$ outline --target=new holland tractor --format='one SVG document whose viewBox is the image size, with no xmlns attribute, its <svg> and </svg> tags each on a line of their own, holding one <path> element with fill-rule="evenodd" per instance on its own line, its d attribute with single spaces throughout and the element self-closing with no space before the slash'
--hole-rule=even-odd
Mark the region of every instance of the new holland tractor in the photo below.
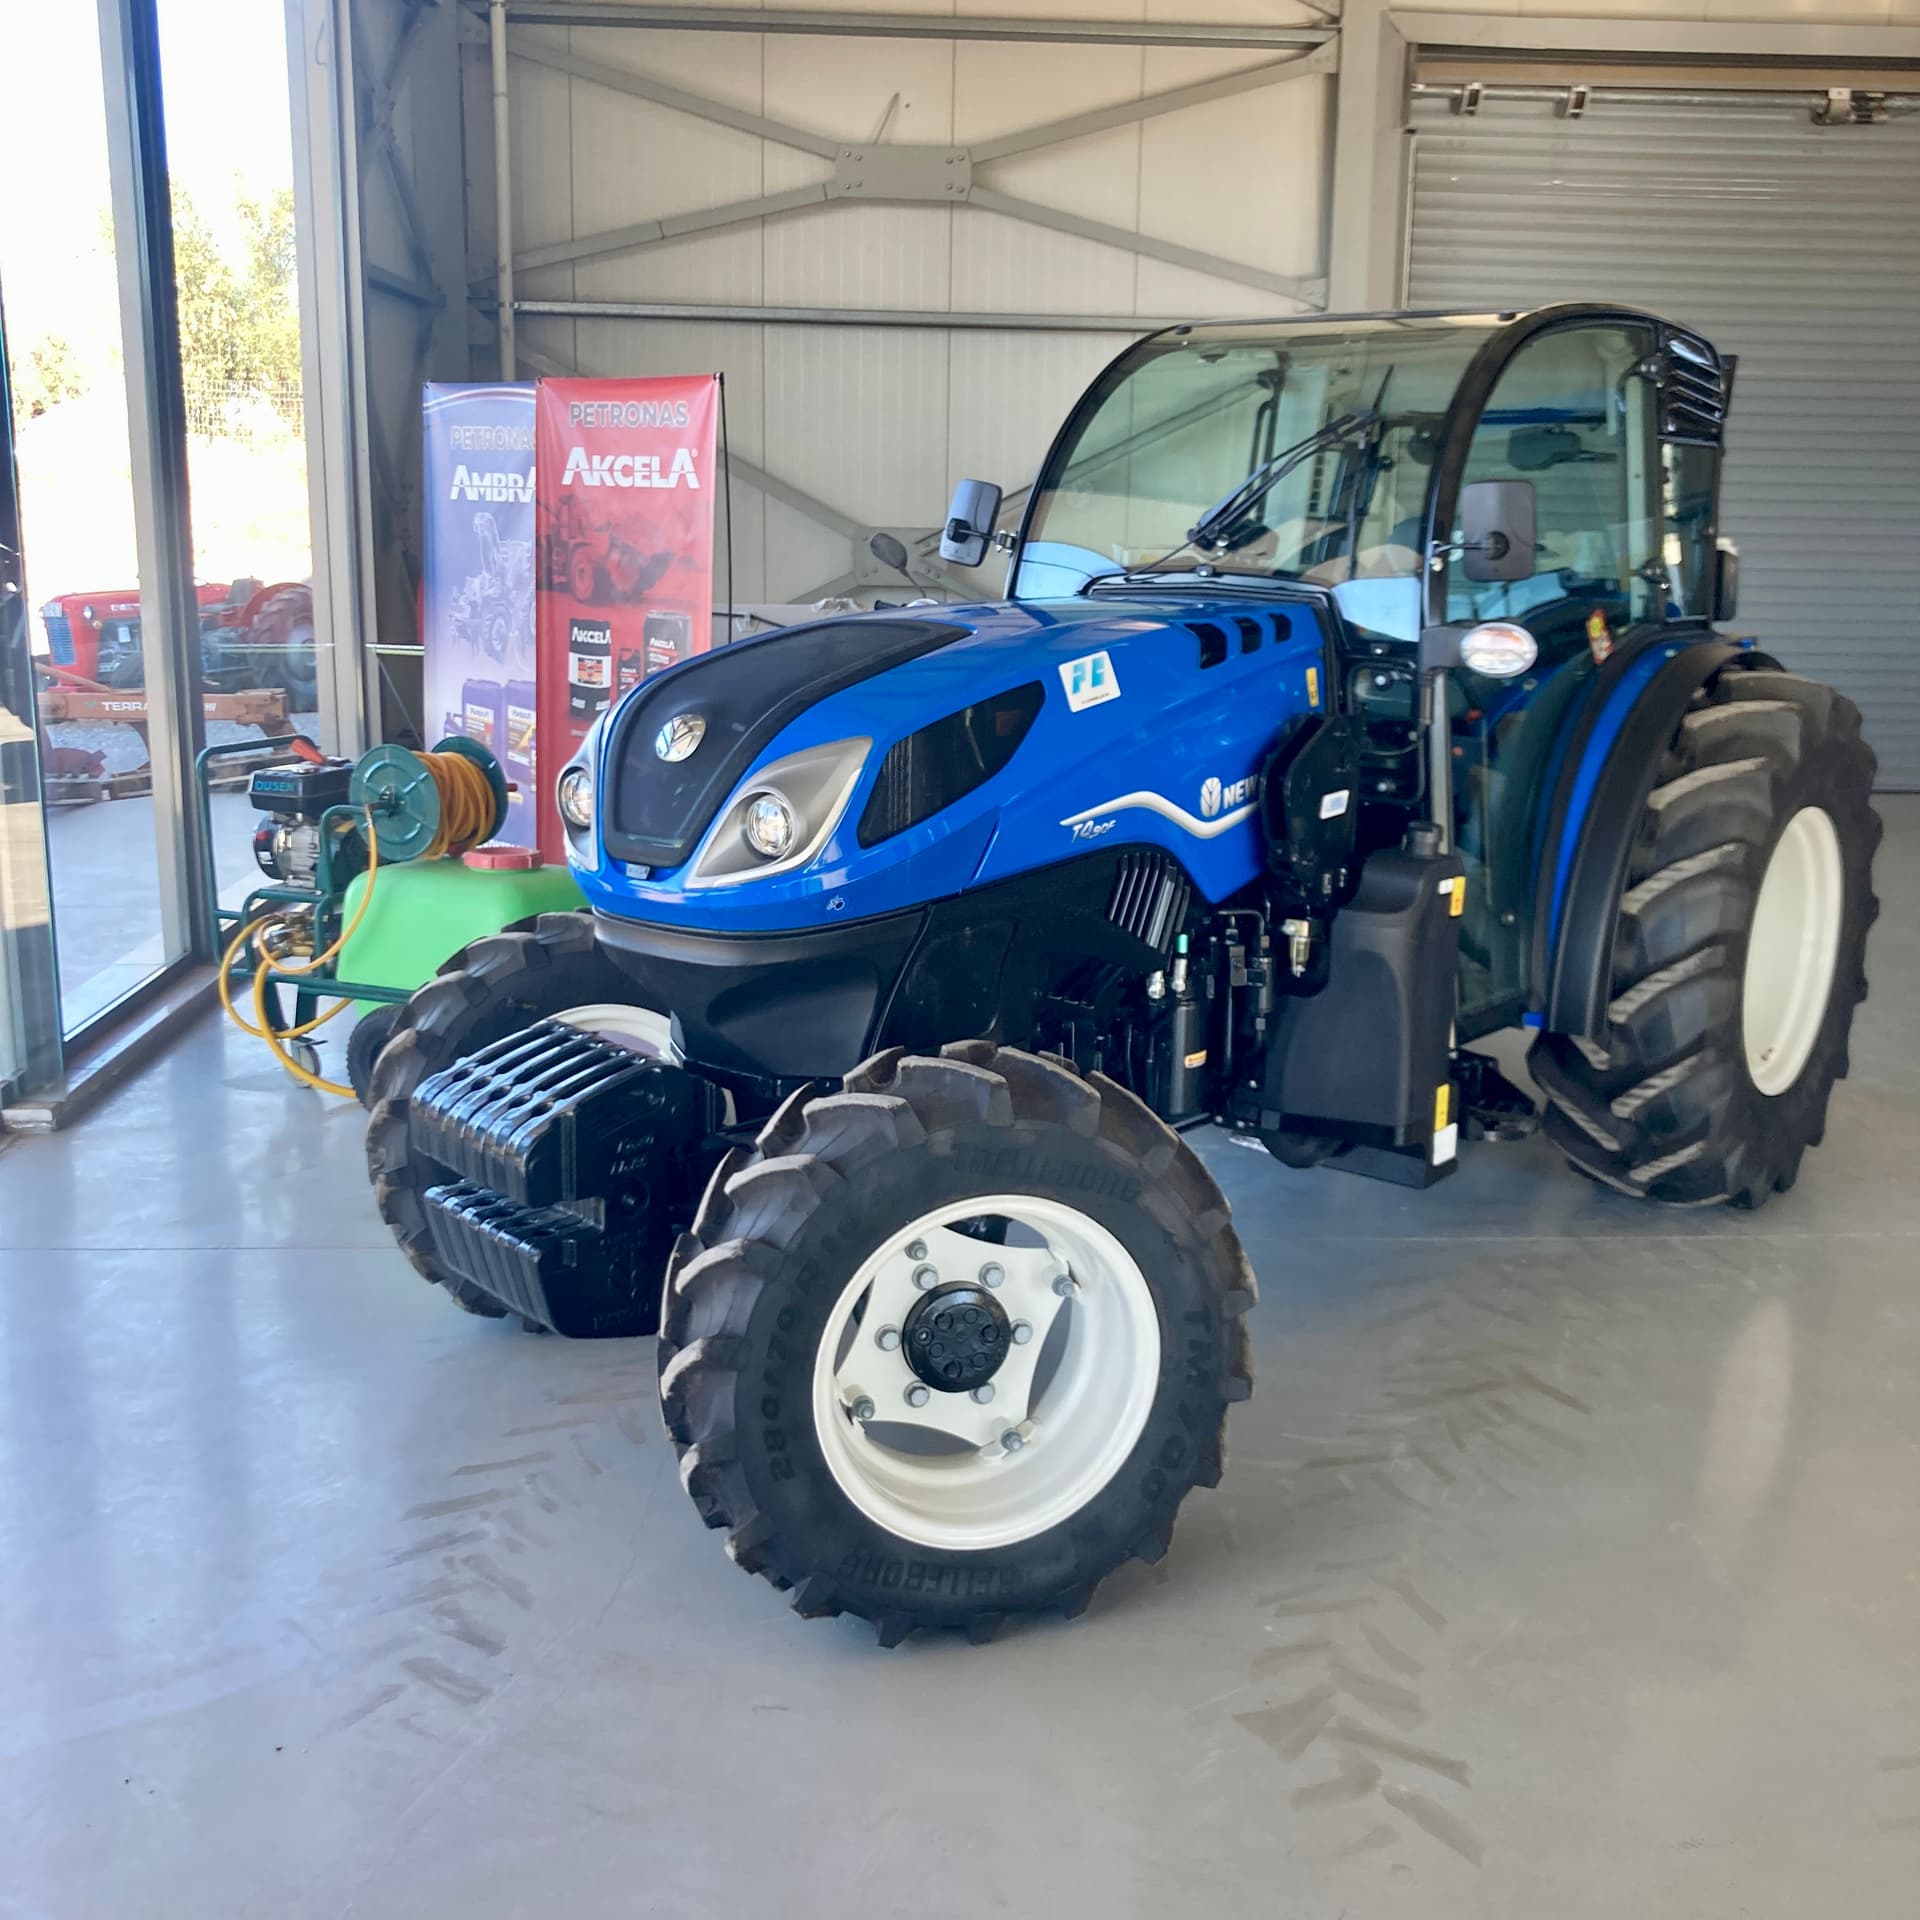
<svg viewBox="0 0 1920 1920">
<path fill-rule="evenodd" d="M 1008 599 L 823 620 L 701 656 L 644 681 L 598 723 L 556 790 L 589 909 L 480 941 L 412 1000 L 376 1066 L 368 1153 L 382 1211 L 415 1265 L 466 1307 L 574 1335 L 658 1331 L 660 1394 L 685 1486 L 736 1562 L 786 1590 L 804 1615 L 864 1615 L 890 1644 L 921 1625 L 988 1635 L 1008 1615 L 1079 1608 L 1116 1565 L 1163 1554 L 1184 1496 L 1221 1477 L 1225 1410 L 1247 1396 L 1254 1274 L 1188 1130 L 1212 1123 L 1279 1157 L 1424 1188 L 1452 1171 L 1461 1139 L 1526 1125 L 1532 1103 L 1469 1044 L 1499 1028 L 1528 1028 L 1549 1137 L 1591 1181 L 1659 1203 L 1760 1205 L 1792 1184 L 1842 1075 L 1872 917 L 1873 762 L 1852 703 L 1729 634 L 1737 574 L 1716 518 L 1732 368 L 1700 335 L 1638 311 L 1572 304 L 1528 313 L 1183 325 L 1133 344 L 1095 382 L 1056 438 L 1015 533 L 996 532 L 997 491 L 963 482 L 942 550 L 965 565 L 1005 549 Z"/>
</svg>

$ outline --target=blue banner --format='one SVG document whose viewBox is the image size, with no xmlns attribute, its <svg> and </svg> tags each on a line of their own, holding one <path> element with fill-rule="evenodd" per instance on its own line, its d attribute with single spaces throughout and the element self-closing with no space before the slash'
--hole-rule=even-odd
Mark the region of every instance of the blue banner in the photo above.
<svg viewBox="0 0 1920 1920">
<path fill-rule="evenodd" d="M 538 759 L 535 628 L 535 398 L 532 384 L 427 384 L 424 397 L 424 571 L 421 619 L 425 658 L 425 746 L 448 734 L 467 734 L 488 746 L 500 760 L 515 790 L 502 840 L 529 847 L 537 845 Z"/>
</svg>

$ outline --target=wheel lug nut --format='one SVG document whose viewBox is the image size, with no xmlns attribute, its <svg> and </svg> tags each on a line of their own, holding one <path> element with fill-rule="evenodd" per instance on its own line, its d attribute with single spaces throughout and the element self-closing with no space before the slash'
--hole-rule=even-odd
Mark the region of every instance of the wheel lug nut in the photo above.
<svg viewBox="0 0 1920 1920">
<path fill-rule="evenodd" d="M 881 1350 L 890 1352 L 898 1349 L 901 1344 L 901 1332 L 897 1327 L 887 1326 L 879 1329 L 876 1335 L 876 1342 Z"/>
<path fill-rule="evenodd" d="M 923 1291 L 928 1290 L 937 1284 L 939 1276 L 936 1269 L 930 1265 L 922 1265 L 915 1270 L 913 1280 L 916 1287 Z"/>
<path fill-rule="evenodd" d="M 930 1389 L 923 1384 L 916 1383 L 906 1388 L 904 1396 L 907 1405 L 916 1408 L 925 1407 L 930 1397 Z"/>
<path fill-rule="evenodd" d="M 1019 1451 L 1024 1443 L 1023 1438 L 1017 1430 L 1009 1429 L 1001 1436 L 1001 1444 L 1005 1452 L 1012 1453 Z"/>
<path fill-rule="evenodd" d="M 981 1266 L 979 1280 L 988 1288 L 998 1288 L 1004 1279 L 1004 1269 L 998 1264 L 991 1263 Z"/>
<path fill-rule="evenodd" d="M 1014 1344 L 1021 1345 L 1029 1343 L 1033 1336 L 1033 1329 L 1030 1323 L 1022 1321 L 1014 1324 L 1011 1330 L 1011 1337 Z"/>
<path fill-rule="evenodd" d="M 927 1250 L 924 1242 L 917 1240 L 908 1245 L 906 1252 L 908 1258 L 916 1261 L 925 1260 Z"/>
<path fill-rule="evenodd" d="M 995 1395 L 995 1388 L 991 1382 L 985 1382 L 971 1391 L 971 1397 L 975 1402 L 983 1405 L 991 1402 Z"/>
<path fill-rule="evenodd" d="M 1076 1282 L 1070 1273 L 1062 1273 L 1053 1281 L 1053 1291 L 1063 1299 L 1072 1296 L 1077 1290 Z"/>
<path fill-rule="evenodd" d="M 863 1396 L 852 1403 L 850 1410 L 853 1418 L 863 1424 L 872 1420 L 876 1411 L 874 1402 L 869 1398 Z"/>
</svg>

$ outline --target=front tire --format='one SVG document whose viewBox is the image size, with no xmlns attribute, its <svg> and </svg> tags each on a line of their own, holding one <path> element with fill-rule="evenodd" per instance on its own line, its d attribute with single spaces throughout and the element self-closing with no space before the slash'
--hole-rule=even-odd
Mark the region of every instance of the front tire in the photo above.
<svg viewBox="0 0 1920 1920">
<path fill-rule="evenodd" d="M 874 1622 L 885 1645 L 920 1627 L 962 1628 L 980 1640 L 1012 1614 L 1081 1611 L 1099 1580 L 1130 1558 L 1160 1559 L 1186 1493 L 1221 1478 L 1226 1407 L 1251 1391 L 1245 1315 L 1255 1286 L 1219 1189 L 1186 1144 L 1122 1087 L 1059 1062 L 975 1041 L 951 1047 L 938 1059 L 882 1053 L 848 1076 L 840 1093 L 793 1096 L 763 1128 L 753 1151 L 736 1150 L 716 1169 L 697 1218 L 671 1259 L 660 1358 L 665 1417 L 689 1494 L 740 1566 L 769 1578 L 808 1617 L 848 1612 Z"/>
<path fill-rule="evenodd" d="M 1846 1074 L 1852 1010 L 1865 997 L 1864 944 L 1877 910 L 1870 869 L 1882 826 L 1869 801 L 1875 768 L 1854 703 L 1821 684 L 1778 671 L 1728 670 L 1698 695 L 1655 778 L 1617 915 L 1605 1041 L 1546 1035 L 1533 1046 L 1528 1065 L 1549 1100 L 1544 1129 L 1579 1172 L 1628 1193 L 1677 1204 L 1758 1206 L 1795 1182 L 1804 1150 L 1821 1142 L 1833 1083 Z"/>
</svg>

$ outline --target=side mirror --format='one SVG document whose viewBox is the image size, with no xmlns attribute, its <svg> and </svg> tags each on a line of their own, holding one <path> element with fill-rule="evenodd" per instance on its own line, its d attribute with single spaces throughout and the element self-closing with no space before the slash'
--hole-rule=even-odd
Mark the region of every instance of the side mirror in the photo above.
<svg viewBox="0 0 1920 1920">
<path fill-rule="evenodd" d="M 1504 582 L 1530 578 L 1536 570 L 1536 502 L 1534 484 L 1523 480 L 1501 479 L 1472 482 L 1464 487 L 1461 494 L 1462 562 L 1464 577 L 1471 582 Z"/>
<path fill-rule="evenodd" d="M 1728 538 L 1720 537 L 1716 543 L 1712 617 L 1715 623 L 1730 622 L 1736 618 L 1738 606 L 1739 558 L 1737 546 Z"/>
<path fill-rule="evenodd" d="M 1002 502 L 1002 489 L 993 483 L 967 478 L 957 484 L 940 542 L 941 558 L 965 567 L 975 567 L 984 562 Z"/>
</svg>

